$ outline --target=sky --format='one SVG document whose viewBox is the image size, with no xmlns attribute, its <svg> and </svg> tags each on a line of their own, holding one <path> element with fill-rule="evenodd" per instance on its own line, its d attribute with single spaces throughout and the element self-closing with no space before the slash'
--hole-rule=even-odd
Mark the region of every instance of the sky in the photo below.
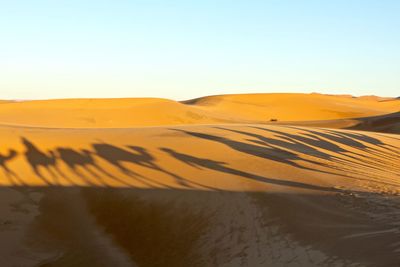
<svg viewBox="0 0 400 267">
<path fill-rule="evenodd" d="M 162 0 L 11 0 L 0 0 L 0 99 L 96 98 L 107 97 L 159 97 L 181 100 L 208 95 L 236 93 L 308 92 L 361 95 L 400 96 L 400 1 L 378 0 L 235 0 L 168 1 Z"/>
</svg>

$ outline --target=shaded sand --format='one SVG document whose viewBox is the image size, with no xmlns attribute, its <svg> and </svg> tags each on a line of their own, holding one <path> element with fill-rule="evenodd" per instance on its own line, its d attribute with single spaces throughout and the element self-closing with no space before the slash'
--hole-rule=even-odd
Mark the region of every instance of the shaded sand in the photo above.
<svg viewBox="0 0 400 267">
<path fill-rule="evenodd" d="M 1 207 L 0 255 L 7 260 L 2 266 L 287 266 L 396 266 L 400 261 L 399 193 L 400 187 L 400 140 L 399 135 L 278 125 L 242 124 L 218 124 L 109 129 L 67 129 L 0 126 Z"/>
<path fill-rule="evenodd" d="M 149 98 L 117 99 L 77 99 L 13 102 L 6 102 L 0 105 L 0 124 L 64 128 L 81 128 L 104 127 L 110 128 L 142 126 L 193 124 L 250 123 L 265 123 L 273 119 L 280 121 L 295 121 L 330 120 L 375 116 L 398 112 L 400 108 L 400 99 L 386 99 L 375 97 L 362 97 L 338 96 L 315 94 L 244 94 L 242 95 L 231 95 L 213 96 L 180 102 L 165 99 Z"/>
<path fill-rule="evenodd" d="M 400 112 L 396 112 L 396 113 L 387 114 L 385 115 L 368 117 L 359 119 L 357 124 L 351 127 L 351 129 L 356 129 L 361 130 L 381 132 L 392 133 L 400 133 Z"/>
<path fill-rule="evenodd" d="M 297 121 L 275 122 L 272 124 L 285 125 L 292 125 L 312 127 L 321 127 L 339 129 L 349 129 L 358 130 L 379 132 L 390 133 L 400 133 L 400 112 L 391 113 L 383 115 L 367 117 L 355 118 L 344 119 L 328 120 L 306 121 Z"/>
</svg>

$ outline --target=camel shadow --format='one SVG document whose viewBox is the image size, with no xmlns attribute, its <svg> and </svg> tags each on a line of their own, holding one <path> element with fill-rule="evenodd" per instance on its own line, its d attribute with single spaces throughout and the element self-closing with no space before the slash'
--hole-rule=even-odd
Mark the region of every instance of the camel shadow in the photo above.
<svg viewBox="0 0 400 267">
<path fill-rule="evenodd" d="M 82 169 L 97 179 L 98 179 L 101 185 L 105 186 L 106 184 L 101 177 L 96 171 L 102 174 L 104 174 L 125 184 L 128 185 L 127 183 L 123 181 L 118 179 L 106 171 L 98 165 L 96 161 L 93 157 L 93 153 L 89 150 L 83 149 L 81 151 L 77 151 L 70 148 L 60 147 L 56 149 L 59 159 L 63 161 L 68 167 L 72 173 L 81 178 L 84 179 L 87 184 L 94 185 L 94 184 L 88 176 L 79 169 Z"/>
<path fill-rule="evenodd" d="M 304 153 L 322 159 L 330 160 L 339 164 L 340 167 L 327 166 L 327 167 L 345 171 L 348 173 L 358 174 L 355 172 L 349 169 L 350 165 L 356 166 L 359 170 L 366 169 L 373 169 L 385 172 L 389 171 L 391 167 L 388 167 L 387 163 L 382 160 L 382 156 L 372 148 L 360 142 L 359 140 L 351 138 L 344 133 L 339 133 L 333 132 L 329 133 L 294 127 L 290 126 L 286 126 L 287 128 L 291 128 L 303 131 L 305 134 L 293 134 L 277 130 L 258 127 L 249 127 L 251 128 L 272 133 L 281 139 L 294 144 L 290 148 L 295 151 L 303 153 L 305 152 L 298 149 L 305 145 L 312 149 L 311 153 Z M 267 139 L 261 135 L 257 135 L 258 139 L 278 144 L 276 140 L 272 138 Z M 343 146 L 347 146 L 364 152 L 364 154 L 359 153 L 345 149 Z M 335 153 L 336 156 L 320 151 L 312 147 L 320 148 Z M 245 132 L 240 132 L 243 134 L 255 136 L 256 135 Z M 380 140 L 375 140 L 373 144 L 379 144 Z M 371 157 L 372 154 L 378 157 L 378 158 Z M 365 137 L 366 141 L 372 138 Z M 285 146 L 290 147 L 290 145 L 286 143 Z M 361 157 L 364 161 L 359 161 Z M 399 170 L 391 170 L 395 172 Z"/>
<path fill-rule="evenodd" d="M 58 180 L 57 174 L 64 176 L 57 166 L 57 157 L 54 151 L 50 150 L 46 153 L 40 150 L 39 148 L 26 138 L 22 137 L 21 140 L 25 148 L 24 154 L 27 161 L 30 165 L 34 173 L 43 180 L 47 184 L 49 185 L 54 184 L 44 176 L 41 169 L 46 169 L 47 173 L 51 175 L 56 185 L 59 181 Z"/>
<path fill-rule="evenodd" d="M 192 187 L 192 185 L 200 186 L 206 188 L 213 189 L 213 188 L 188 180 L 176 174 L 165 169 L 158 165 L 155 161 L 156 161 L 155 157 L 150 154 L 147 150 L 147 149 L 137 146 L 129 146 L 127 147 L 134 151 L 138 160 L 137 159 L 136 164 L 164 173 L 174 178 L 177 183 L 178 184 L 185 187 Z"/>
<path fill-rule="evenodd" d="M 18 152 L 13 149 L 9 149 L 7 155 L 0 154 L 0 166 L 2 169 L 5 175 L 10 179 L 11 183 L 15 182 L 13 181 L 14 179 L 18 181 L 23 185 L 25 184 L 15 172 L 8 167 L 7 163 L 12 160 L 16 158 L 18 156 Z"/>
<path fill-rule="evenodd" d="M 94 154 L 117 168 L 123 173 L 128 176 L 134 178 L 140 182 L 148 186 L 153 187 L 153 183 L 164 187 L 169 187 L 169 186 L 154 179 L 149 178 L 142 175 L 125 166 L 126 163 L 133 164 L 148 168 L 154 169 L 159 171 L 163 171 L 163 169 L 159 167 L 154 163 L 155 159 L 152 155 L 148 153 L 146 149 L 138 146 L 130 146 L 126 147 L 131 150 L 129 150 L 106 143 L 102 142 L 103 143 L 96 143 L 92 144 L 93 152 Z"/>
<path fill-rule="evenodd" d="M 334 188 L 313 185 L 299 182 L 280 179 L 269 178 L 247 172 L 236 169 L 229 167 L 227 163 L 204 158 L 194 157 L 196 156 L 181 153 L 169 148 L 162 147 L 160 149 L 168 154 L 172 157 L 192 167 L 199 169 L 203 169 L 203 168 L 234 175 L 246 178 L 260 182 L 268 184 L 283 186 L 300 188 L 303 189 L 315 190 L 331 192 L 338 192 L 338 190 Z"/>
<path fill-rule="evenodd" d="M 182 132 L 187 135 L 223 144 L 227 146 L 236 151 L 257 157 L 281 163 L 295 167 L 301 169 L 313 171 L 315 170 L 313 169 L 299 164 L 295 161 L 308 161 L 300 157 L 298 154 L 297 154 L 287 150 L 287 148 L 283 145 L 288 144 L 285 142 L 278 145 L 272 146 L 267 144 L 265 139 L 260 142 L 252 142 L 256 144 L 254 144 L 238 141 L 224 137 L 215 135 L 178 129 L 172 129 L 170 130 Z M 329 172 L 321 171 L 322 172 L 330 174 Z M 309 161 L 311 163 L 315 163 L 317 162 Z M 279 143 L 275 141 L 276 145 Z M 322 152 L 318 154 L 323 155 Z M 303 148 L 307 148 L 304 145 Z M 327 158 L 327 155 L 323 156 Z M 318 164 L 322 165 L 321 163 Z"/>
</svg>

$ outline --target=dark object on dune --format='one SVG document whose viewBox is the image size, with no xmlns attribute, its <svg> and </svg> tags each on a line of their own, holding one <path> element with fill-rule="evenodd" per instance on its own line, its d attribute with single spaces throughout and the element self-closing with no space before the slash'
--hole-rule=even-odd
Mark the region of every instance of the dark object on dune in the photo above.
<svg viewBox="0 0 400 267">
<path fill-rule="evenodd" d="M 270 121 L 271 122 L 277 122 L 279 120 L 275 118 L 271 118 Z"/>
</svg>

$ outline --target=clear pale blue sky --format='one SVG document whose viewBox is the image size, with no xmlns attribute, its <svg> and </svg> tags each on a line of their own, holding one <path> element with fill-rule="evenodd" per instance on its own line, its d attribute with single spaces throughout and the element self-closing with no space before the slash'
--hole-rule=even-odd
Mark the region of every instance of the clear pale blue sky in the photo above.
<svg viewBox="0 0 400 267">
<path fill-rule="evenodd" d="M 184 99 L 205 95 L 227 93 L 272 92 L 302 92 L 345 93 L 357 95 L 374 94 L 386 96 L 400 96 L 400 1 L 376 0 L 291 0 L 203 0 L 199 1 L 149 0 L 45 0 L 0 0 L 0 99 L 30 99 L 76 97 L 130 97 L 149 96 Z"/>
</svg>

